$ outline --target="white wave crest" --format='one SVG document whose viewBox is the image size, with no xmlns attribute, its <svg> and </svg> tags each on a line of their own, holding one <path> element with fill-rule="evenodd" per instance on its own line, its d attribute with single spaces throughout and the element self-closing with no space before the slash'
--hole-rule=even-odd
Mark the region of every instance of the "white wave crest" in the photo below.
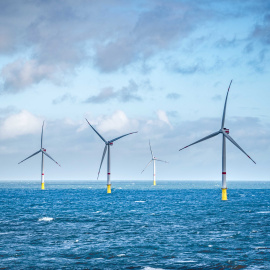
<svg viewBox="0 0 270 270">
<path fill-rule="evenodd" d="M 145 267 L 144 267 L 143 270 L 165 270 L 161 268 Z"/>
<path fill-rule="evenodd" d="M 42 217 L 44 218 L 39 218 L 38 221 L 50 221 L 54 220 L 54 218 L 48 217 Z"/>
<path fill-rule="evenodd" d="M 145 203 L 145 201 L 136 201 L 134 202 L 141 203 Z"/>
<path fill-rule="evenodd" d="M 118 254 L 117 257 L 124 257 L 126 255 L 124 254 Z"/>
<path fill-rule="evenodd" d="M 175 262 L 180 263 L 194 263 L 197 261 L 189 260 L 178 260 Z"/>
<path fill-rule="evenodd" d="M 269 247 L 265 247 L 261 246 L 262 247 L 255 247 L 256 250 L 265 249 L 270 249 Z"/>
</svg>

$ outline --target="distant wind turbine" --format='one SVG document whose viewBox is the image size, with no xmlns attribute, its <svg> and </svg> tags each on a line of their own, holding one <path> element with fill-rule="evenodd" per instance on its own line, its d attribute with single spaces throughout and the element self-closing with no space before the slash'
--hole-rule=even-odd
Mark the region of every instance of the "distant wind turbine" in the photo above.
<svg viewBox="0 0 270 270">
<path fill-rule="evenodd" d="M 136 132 L 129 133 L 113 139 L 109 141 L 106 141 L 97 131 L 88 121 L 86 118 L 86 120 L 89 125 L 104 142 L 105 144 L 105 146 L 102 157 L 99 169 L 97 178 L 98 180 L 102 164 L 108 148 L 107 170 L 107 193 L 111 193 L 111 182 L 110 178 L 111 174 L 110 165 L 110 146 L 112 146 L 114 141 L 115 141 L 121 138 L 131 134 L 138 133 Z"/>
<path fill-rule="evenodd" d="M 32 157 L 41 152 L 42 154 L 41 172 L 41 189 L 43 190 L 45 189 L 44 178 L 44 155 L 45 155 L 55 162 L 56 164 L 60 166 L 60 164 L 59 164 L 47 153 L 45 148 L 43 148 L 43 133 L 44 121 L 43 121 L 41 137 L 41 149 L 25 159 L 18 163 L 19 164 Z"/>
<path fill-rule="evenodd" d="M 156 169 L 155 161 L 159 161 L 167 163 L 169 162 L 165 161 L 164 161 L 156 158 L 153 154 L 151 147 L 150 141 L 149 139 L 149 144 L 150 150 L 152 157 L 152 158 L 144 169 L 141 173 L 143 173 L 146 168 L 151 164 L 152 161 L 153 163 L 153 184 L 155 187 L 156 183 L 156 172 L 155 167 Z"/>
<path fill-rule="evenodd" d="M 226 138 L 230 141 L 240 150 L 250 159 L 256 164 L 256 163 L 240 146 L 235 142 L 231 136 L 229 136 L 229 130 L 224 127 L 225 120 L 226 108 L 227 100 L 232 80 L 231 80 L 227 93 L 224 107 L 222 120 L 221 125 L 221 129 L 216 132 L 209 135 L 179 150 L 180 151 L 190 146 L 198 143 L 211 138 L 218 135 L 218 134 L 222 134 L 223 138 L 222 143 L 223 141 L 222 148 L 222 200 L 227 200 L 227 194 L 226 175 Z"/>
</svg>

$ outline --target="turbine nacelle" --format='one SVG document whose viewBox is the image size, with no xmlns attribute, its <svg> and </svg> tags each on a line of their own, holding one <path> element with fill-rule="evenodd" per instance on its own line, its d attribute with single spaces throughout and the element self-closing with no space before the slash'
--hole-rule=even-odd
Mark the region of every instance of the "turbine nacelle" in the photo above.
<svg viewBox="0 0 270 270">
<path fill-rule="evenodd" d="M 229 129 L 225 128 L 223 128 L 224 132 L 227 134 L 229 134 Z"/>
<path fill-rule="evenodd" d="M 43 152 L 46 152 L 46 149 L 45 148 L 41 148 L 42 153 Z"/>
</svg>

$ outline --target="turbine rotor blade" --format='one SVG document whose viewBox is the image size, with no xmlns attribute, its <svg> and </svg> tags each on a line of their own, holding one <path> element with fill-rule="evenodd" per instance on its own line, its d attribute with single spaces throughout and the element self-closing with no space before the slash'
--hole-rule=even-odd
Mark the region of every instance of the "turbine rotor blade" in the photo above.
<svg viewBox="0 0 270 270">
<path fill-rule="evenodd" d="M 224 128 L 225 119 L 226 111 L 227 100 L 230 88 L 232 81 L 233 80 L 231 80 L 227 93 L 224 106 L 223 115 L 222 120 L 221 129 Z"/>
<path fill-rule="evenodd" d="M 41 150 L 43 154 L 50 158 L 52 160 L 58 165 L 61 167 L 59 163 L 54 160 L 48 153 L 42 150 Z"/>
<path fill-rule="evenodd" d="M 100 172 L 104 158 L 106 154 L 107 149 L 107 145 L 105 145 L 105 146 L 102 157 L 99 169 L 97 179 L 98 180 Z"/>
<path fill-rule="evenodd" d="M 250 159 L 256 164 L 256 162 L 242 149 L 234 140 L 231 136 L 224 132 L 222 132 L 225 137 L 229 140 L 240 150 Z"/>
<path fill-rule="evenodd" d="M 222 132 L 220 130 L 207 136 L 191 144 L 186 146 L 186 147 L 180 149 L 179 151 L 180 151 L 190 146 L 198 143 L 211 138 L 219 134 L 220 133 Z"/>
<path fill-rule="evenodd" d="M 44 121 L 43 122 L 42 128 L 41 139 L 41 147 L 42 149 L 43 141 L 43 133 Z"/>
<path fill-rule="evenodd" d="M 106 143 L 108 142 L 97 132 L 97 130 L 88 122 L 89 121 L 85 118 L 88 123 L 90 126 L 102 140 Z"/>
<path fill-rule="evenodd" d="M 154 158 L 153 153 L 151 148 L 150 139 L 149 141 L 149 145 L 152 157 L 153 158 Z"/>
<path fill-rule="evenodd" d="M 167 163 L 169 162 L 158 159 L 155 159 L 155 160 L 160 161 L 166 163 Z"/>
<path fill-rule="evenodd" d="M 19 164 L 32 157 L 42 151 L 40 150 L 38 151 L 26 158 L 20 162 L 17 164 Z"/>
<path fill-rule="evenodd" d="M 129 133 L 116 138 L 109 141 L 109 143 L 113 142 L 119 139 L 128 135 L 129 135 L 139 132 L 137 131 L 135 132 Z"/>
<path fill-rule="evenodd" d="M 143 170 L 141 173 L 143 173 L 143 172 L 150 164 L 153 160 L 154 159 L 152 159 Z"/>
</svg>

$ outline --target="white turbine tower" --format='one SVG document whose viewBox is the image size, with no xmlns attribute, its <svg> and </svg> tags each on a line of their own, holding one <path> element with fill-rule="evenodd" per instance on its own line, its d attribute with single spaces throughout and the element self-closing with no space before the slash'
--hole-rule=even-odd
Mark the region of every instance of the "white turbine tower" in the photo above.
<svg viewBox="0 0 270 270">
<path fill-rule="evenodd" d="M 110 177 L 111 173 L 110 166 L 110 146 L 112 146 L 114 141 L 115 141 L 121 138 L 131 134 L 138 133 L 136 132 L 129 133 L 113 139 L 109 141 L 106 141 L 97 131 L 88 121 L 86 118 L 87 123 L 90 125 L 90 126 L 103 141 L 104 141 L 105 145 L 105 146 L 102 157 L 99 169 L 97 178 L 98 180 L 102 164 L 108 148 L 107 171 L 107 193 L 111 193 L 111 184 Z"/>
<path fill-rule="evenodd" d="M 41 137 L 41 146 L 40 150 L 36 152 L 30 156 L 18 163 L 19 164 L 32 157 L 41 152 L 42 154 L 41 171 L 41 189 L 43 190 L 45 189 L 44 178 L 44 155 L 45 155 L 55 162 L 56 164 L 60 166 L 60 164 L 59 164 L 47 153 L 45 148 L 43 148 L 43 133 L 44 121 L 43 121 Z"/>
<path fill-rule="evenodd" d="M 227 100 L 232 80 L 231 80 L 227 93 L 225 101 L 221 126 L 220 130 L 205 137 L 179 150 L 180 151 L 190 146 L 203 141 L 211 138 L 218 135 L 218 134 L 222 134 L 222 200 L 227 200 L 227 194 L 226 175 L 226 138 L 230 141 L 240 150 L 250 159 L 256 164 L 256 163 L 240 146 L 235 142 L 231 136 L 229 136 L 229 130 L 224 127 L 225 120 L 226 108 Z"/>
<path fill-rule="evenodd" d="M 153 163 L 153 184 L 155 187 L 156 183 L 156 171 L 155 167 L 156 169 L 155 161 L 159 161 L 167 163 L 169 162 L 165 161 L 164 161 L 156 158 L 153 154 L 151 147 L 150 141 L 149 139 L 149 144 L 150 150 L 152 157 L 152 158 L 147 165 L 143 170 L 141 173 L 143 173 L 143 172 L 151 163 L 152 161 Z"/>
</svg>

